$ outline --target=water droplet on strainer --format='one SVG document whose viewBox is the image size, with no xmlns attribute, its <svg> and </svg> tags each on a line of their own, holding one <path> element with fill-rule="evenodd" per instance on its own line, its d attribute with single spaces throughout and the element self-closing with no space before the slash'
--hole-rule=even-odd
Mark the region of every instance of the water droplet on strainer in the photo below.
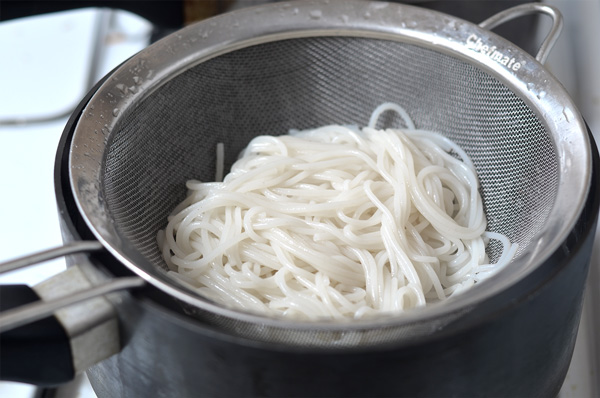
<svg viewBox="0 0 600 398">
<path fill-rule="evenodd" d="M 537 98 L 539 99 L 543 99 L 546 95 L 546 92 L 545 91 L 541 91 L 537 94 Z"/>
<path fill-rule="evenodd" d="M 565 118 L 565 120 L 569 123 L 570 123 L 573 117 L 573 115 L 572 111 L 568 108 L 563 108 L 563 109 L 562 113 Z"/>
<path fill-rule="evenodd" d="M 136 85 L 137 83 L 137 85 L 141 84 L 142 80 L 139 76 L 134 76 L 133 79 Z"/>
<path fill-rule="evenodd" d="M 320 19 L 322 16 L 322 11 L 320 10 L 312 10 L 309 14 L 311 19 Z"/>
<path fill-rule="evenodd" d="M 377 10 L 379 10 L 387 8 L 389 5 L 389 3 L 385 2 L 377 3 L 379 2 L 375 2 L 370 5 L 370 8 Z"/>
<path fill-rule="evenodd" d="M 114 117 L 118 116 L 120 110 L 118 109 L 120 108 L 114 108 L 112 113 Z"/>
<path fill-rule="evenodd" d="M 127 90 L 128 90 L 126 86 L 124 84 L 120 83 L 116 85 L 116 89 L 117 87 L 123 94 L 127 94 Z"/>
</svg>

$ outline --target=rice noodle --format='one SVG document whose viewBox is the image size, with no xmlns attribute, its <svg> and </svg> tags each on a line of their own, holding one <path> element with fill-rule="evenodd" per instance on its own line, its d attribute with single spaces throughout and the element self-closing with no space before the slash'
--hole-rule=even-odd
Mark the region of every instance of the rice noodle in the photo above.
<svg viewBox="0 0 600 398">
<path fill-rule="evenodd" d="M 510 262 L 517 248 L 504 235 L 486 231 L 486 221 L 475 168 L 465 152 L 449 139 L 435 132 L 418 130 L 403 108 L 386 102 L 375 110 L 367 128 L 334 125 L 277 136 L 258 136 L 252 140 L 222 182 L 187 181 L 189 195 L 174 211 L 158 239 L 165 260 L 175 278 L 205 296 L 224 304 L 259 313 L 276 314 L 302 319 L 339 318 L 358 318 L 378 313 L 398 313 L 445 299 L 462 291 L 493 274 Z M 407 129 L 375 129 L 379 116 L 388 111 L 396 112 L 404 119 Z M 485 248 L 490 239 L 498 240 L 504 248 L 496 263 L 490 264 Z"/>
</svg>

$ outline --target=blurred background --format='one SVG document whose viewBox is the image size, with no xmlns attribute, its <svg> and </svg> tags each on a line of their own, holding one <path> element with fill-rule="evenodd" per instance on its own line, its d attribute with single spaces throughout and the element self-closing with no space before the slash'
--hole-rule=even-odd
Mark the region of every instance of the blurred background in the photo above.
<svg viewBox="0 0 600 398">
<path fill-rule="evenodd" d="M 265 2 L 260 0 L 106 1 L 2 1 L 0 8 L 0 262 L 41 250 L 57 246 L 62 243 L 54 197 L 53 178 L 54 157 L 61 133 L 73 109 L 96 82 L 129 57 L 160 38 L 185 26 L 220 13 Z M 561 81 L 575 101 L 594 134 L 596 141 L 600 139 L 600 26 L 600 0 L 548 0 L 544 2 L 557 6 L 564 15 L 564 29 L 545 66 Z M 600 242 L 597 238 L 582 320 L 573 361 L 559 397 L 600 397 L 600 343 L 596 337 L 600 330 L 600 272 L 598 268 L 598 249 Z M 523 1 L 465 0 L 441 1 L 403 1 L 451 14 L 477 23 L 498 12 Z M 544 18 L 526 17 L 502 26 L 497 32 L 534 55 L 550 25 Z M 0 397 L 94 397 L 93 393 L 83 374 L 78 380 L 57 390 L 46 390 L 16 383 L 0 382 Z M 64 269 L 66 264 L 60 259 L 1 276 L 0 283 L 24 283 L 33 285 Z"/>
</svg>

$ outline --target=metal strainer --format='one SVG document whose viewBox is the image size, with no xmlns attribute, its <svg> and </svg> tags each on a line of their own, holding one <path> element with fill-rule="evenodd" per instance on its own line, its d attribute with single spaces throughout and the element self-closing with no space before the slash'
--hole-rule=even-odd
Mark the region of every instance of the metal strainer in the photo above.
<svg viewBox="0 0 600 398">
<path fill-rule="evenodd" d="M 560 84 L 542 65 L 560 27 L 560 17 L 550 7 L 535 4 L 513 8 L 478 26 L 448 15 L 406 5 L 358 1 L 307 1 L 275 4 L 228 13 L 188 27 L 145 49 L 113 72 L 88 103 L 77 126 L 70 151 L 71 186 L 79 208 L 96 237 L 121 262 L 151 284 L 181 301 L 189 313 L 230 333 L 259 340 L 306 346 L 341 347 L 396 341 L 435 331 L 466 314 L 479 303 L 508 287 L 537 268 L 557 250 L 574 226 L 588 194 L 591 169 L 590 148 L 583 120 Z M 213 303 L 174 283 L 165 273 L 166 266 L 157 248 L 156 233 L 166 225 L 167 216 L 185 196 L 187 179 L 212 180 L 215 173 L 215 147 L 220 141 L 225 144 L 227 169 L 251 139 L 260 134 L 282 135 L 292 128 L 305 129 L 332 123 L 366 125 L 373 110 L 383 102 L 396 102 L 406 109 L 419 128 L 441 132 L 459 144 L 472 158 L 478 170 L 489 230 L 503 233 L 520 246 L 516 258 L 504 271 L 454 299 L 403 315 L 350 322 L 295 322 L 245 313 Z M 508 19 L 536 11 L 553 16 L 553 28 L 536 59 L 488 30 Z M 492 245 L 489 254 L 493 260 L 497 255 Z M 389 119 L 384 121 L 391 127 L 398 121 Z"/>
</svg>

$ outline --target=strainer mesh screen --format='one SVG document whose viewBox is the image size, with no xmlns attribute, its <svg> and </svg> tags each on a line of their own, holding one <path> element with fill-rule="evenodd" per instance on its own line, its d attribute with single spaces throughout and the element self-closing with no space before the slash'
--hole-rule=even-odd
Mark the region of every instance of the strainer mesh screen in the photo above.
<svg viewBox="0 0 600 398">
<path fill-rule="evenodd" d="M 226 167 L 230 166 L 252 137 L 261 134 L 280 135 L 293 128 L 302 129 L 335 123 L 365 125 L 372 111 L 381 103 L 390 101 L 402 105 L 413 118 L 417 127 L 441 132 L 455 141 L 471 156 L 478 170 L 490 230 L 502 232 L 523 248 L 543 226 L 556 195 L 559 169 L 553 143 L 544 127 L 529 107 L 503 83 L 474 66 L 457 58 L 415 45 L 392 41 L 349 37 L 320 37 L 284 40 L 257 45 L 234 51 L 203 62 L 178 75 L 128 112 L 112 134 L 105 166 L 104 187 L 107 206 L 118 230 L 138 250 L 156 266 L 164 267 L 156 242 L 156 232 L 165 226 L 167 215 L 185 195 L 185 181 L 191 178 L 209 181 L 214 179 L 215 145 L 223 141 L 226 149 Z M 397 120 L 385 120 L 390 127 L 398 124 Z"/>
</svg>

